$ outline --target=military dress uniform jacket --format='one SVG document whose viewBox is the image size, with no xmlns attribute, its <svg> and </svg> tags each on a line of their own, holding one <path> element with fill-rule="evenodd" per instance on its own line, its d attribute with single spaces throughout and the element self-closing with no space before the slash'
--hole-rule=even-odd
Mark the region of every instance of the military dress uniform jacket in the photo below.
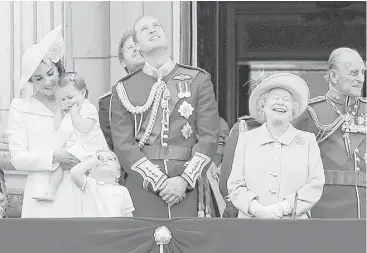
<svg viewBox="0 0 367 253">
<path fill-rule="evenodd" d="M 297 128 L 314 133 L 317 137 L 324 166 L 326 180 L 323 194 L 320 200 L 311 211 L 312 217 L 319 218 L 335 219 L 352 218 L 366 218 L 366 163 L 367 159 L 366 150 L 366 99 L 361 97 L 357 98 L 349 97 L 341 94 L 331 87 L 326 95 L 311 99 L 308 107 L 304 114 L 298 119 L 295 125 Z"/>
<path fill-rule="evenodd" d="M 203 70 L 174 63 L 170 60 L 158 70 L 146 64 L 143 69 L 140 69 L 121 79 L 112 91 L 112 101 L 111 130 L 114 150 L 117 155 L 122 166 L 128 175 L 125 186 L 129 189 L 135 209 L 134 216 L 163 218 L 172 217 L 197 217 L 197 205 L 198 199 L 196 187 L 196 183 L 202 172 L 206 171 L 217 148 L 217 139 L 219 132 L 219 119 L 218 110 L 210 75 Z M 168 177 L 182 176 L 189 184 L 184 200 L 170 208 L 157 193 L 159 188 Z"/>
<path fill-rule="evenodd" d="M 111 133 L 110 124 L 110 109 L 112 92 L 111 90 L 99 97 L 99 112 L 98 110 L 100 126 L 107 143 L 109 148 L 113 151 L 113 145 Z"/>
</svg>

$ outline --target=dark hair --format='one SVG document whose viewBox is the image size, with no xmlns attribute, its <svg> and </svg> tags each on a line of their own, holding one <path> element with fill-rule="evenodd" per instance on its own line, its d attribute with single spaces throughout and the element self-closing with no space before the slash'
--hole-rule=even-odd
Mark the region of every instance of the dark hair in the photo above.
<svg viewBox="0 0 367 253">
<path fill-rule="evenodd" d="M 65 69 L 61 61 L 61 60 L 56 63 L 55 64 L 57 68 L 59 74 L 59 78 L 60 77 L 66 73 Z"/>
<path fill-rule="evenodd" d="M 61 76 L 61 77 L 59 81 L 59 87 L 64 87 L 70 84 L 73 84 L 74 87 L 80 91 L 82 91 L 84 88 L 86 91 L 85 98 L 88 98 L 88 94 L 89 92 L 86 85 L 85 81 L 78 73 L 74 72 L 68 72 Z"/>
<path fill-rule="evenodd" d="M 122 37 L 119 44 L 118 51 L 118 57 L 120 62 L 126 59 L 124 57 L 123 54 L 123 48 L 125 43 L 129 38 L 133 36 L 133 30 L 129 30 L 125 32 Z"/>
<path fill-rule="evenodd" d="M 133 37 L 134 32 L 133 30 L 129 30 L 125 32 L 124 33 L 120 41 L 118 49 L 118 56 L 120 63 L 124 60 L 125 60 L 123 53 L 123 48 L 125 43 L 129 38 Z M 127 73 L 129 73 L 129 71 L 126 66 L 125 68 L 124 68 Z"/>
<path fill-rule="evenodd" d="M 60 77 L 66 73 L 64 72 L 66 72 L 64 67 L 60 59 L 58 62 L 54 63 L 58 71 L 59 75 L 59 77 Z M 31 83 L 32 83 L 32 76 L 31 76 L 28 81 Z"/>
</svg>

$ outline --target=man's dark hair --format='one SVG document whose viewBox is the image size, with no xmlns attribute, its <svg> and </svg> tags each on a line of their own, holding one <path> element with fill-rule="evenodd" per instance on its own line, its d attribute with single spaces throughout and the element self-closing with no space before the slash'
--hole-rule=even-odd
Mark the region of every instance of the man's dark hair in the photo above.
<svg viewBox="0 0 367 253">
<path fill-rule="evenodd" d="M 129 30 L 125 32 L 122 37 L 119 44 L 118 51 L 118 56 L 120 63 L 124 60 L 125 60 L 123 54 L 123 47 L 127 39 L 128 39 L 133 36 L 133 30 Z"/>
</svg>

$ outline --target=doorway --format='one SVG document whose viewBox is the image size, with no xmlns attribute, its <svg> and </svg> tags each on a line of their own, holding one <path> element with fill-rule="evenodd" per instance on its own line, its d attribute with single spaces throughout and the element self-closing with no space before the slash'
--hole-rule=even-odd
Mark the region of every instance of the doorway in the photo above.
<svg viewBox="0 0 367 253">
<path fill-rule="evenodd" d="M 211 73 L 219 108 L 219 114 L 232 126 L 240 116 L 248 115 L 248 86 L 244 85 L 248 80 L 254 77 L 261 71 L 285 71 L 299 74 L 309 84 L 312 97 L 324 94 L 328 88 L 324 78 L 329 55 L 333 49 L 344 46 L 354 48 L 366 59 L 366 2 L 288 2 L 205 2 L 197 2 L 197 58 L 198 66 Z"/>
</svg>

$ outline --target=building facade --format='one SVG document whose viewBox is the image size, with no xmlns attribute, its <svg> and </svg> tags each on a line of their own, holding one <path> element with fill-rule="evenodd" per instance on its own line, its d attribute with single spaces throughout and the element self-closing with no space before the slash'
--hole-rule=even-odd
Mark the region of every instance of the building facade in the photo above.
<svg viewBox="0 0 367 253">
<path fill-rule="evenodd" d="M 0 6 L 0 33 L 3 37 L 0 41 L 0 89 L 0 166 L 5 172 L 11 201 L 10 216 L 19 216 L 24 184 L 27 174 L 15 171 L 11 165 L 5 136 L 8 111 L 11 100 L 20 96 L 19 83 L 21 75 L 21 56 L 28 46 L 37 42 L 49 31 L 61 24 L 66 45 L 66 54 L 63 60 L 67 71 L 77 71 L 85 78 L 92 103 L 98 106 L 98 97 L 105 92 L 126 73 L 119 63 L 117 50 L 119 41 L 124 31 L 131 29 L 136 19 L 144 15 L 151 15 L 157 17 L 163 25 L 170 41 L 172 56 L 176 61 L 201 67 L 211 74 L 220 114 L 232 126 L 238 117 L 248 113 L 248 87 L 244 85 L 248 80 L 257 76 L 262 70 L 269 71 L 278 70 L 294 72 L 302 76 L 309 85 L 312 97 L 326 92 L 327 85 L 323 78 L 327 65 L 327 58 L 331 51 L 337 47 L 346 46 L 357 49 L 365 60 L 366 50 L 366 2 L 254 2 L 219 2 L 141 1 L 87 2 L 9 2 L 1 1 Z"/>
<path fill-rule="evenodd" d="M 22 96 L 19 87 L 19 83 L 21 76 L 21 58 L 24 51 L 27 47 L 40 41 L 45 34 L 58 25 L 62 25 L 64 38 L 66 45 L 66 54 L 63 60 L 66 71 L 75 71 L 85 78 L 89 91 L 91 102 L 98 107 L 98 97 L 105 92 L 122 77 L 126 74 L 118 60 L 118 45 L 124 31 L 131 29 L 136 19 L 144 15 L 151 15 L 159 18 L 164 27 L 172 46 L 172 57 L 179 62 L 183 51 L 181 35 L 186 33 L 181 30 L 181 12 L 187 12 L 188 5 L 180 2 L 129 1 L 119 2 L 91 1 L 81 2 L 11 2 L 1 1 L 0 6 L 0 32 L 2 36 L 0 43 L 0 78 L 1 82 L 0 103 L 0 167 L 5 171 L 8 190 L 11 199 L 10 210 L 10 216 L 19 216 L 23 189 L 27 175 L 23 172 L 15 171 L 11 165 L 6 137 L 7 119 L 9 106 L 12 99 Z M 190 57 L 186 57 L 186 61 L 182 59 L 187 64 Z"/>
</svg>

